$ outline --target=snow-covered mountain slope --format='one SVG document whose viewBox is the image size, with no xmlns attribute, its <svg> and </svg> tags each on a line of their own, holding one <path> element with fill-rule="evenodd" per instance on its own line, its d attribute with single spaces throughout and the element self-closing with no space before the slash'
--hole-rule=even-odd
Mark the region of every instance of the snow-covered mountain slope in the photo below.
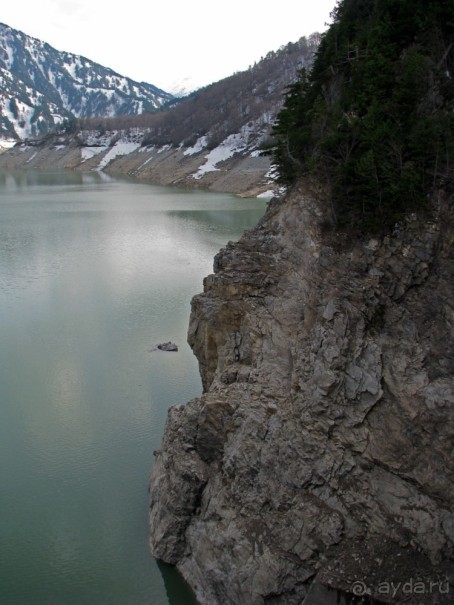
<svg viewBox="0 0 454 605">
<path fill-rule="evenodd" d="M 0 23 L 0 138 L 17 138 L 21 139 L 43 135 L 60 123 L 78 117 L 134 115 L 159 108 L 174 97 L 150 84 L 136 82 L 83 57 L 66 52 L 59 52 L 48 44 Z"/>
</svg>

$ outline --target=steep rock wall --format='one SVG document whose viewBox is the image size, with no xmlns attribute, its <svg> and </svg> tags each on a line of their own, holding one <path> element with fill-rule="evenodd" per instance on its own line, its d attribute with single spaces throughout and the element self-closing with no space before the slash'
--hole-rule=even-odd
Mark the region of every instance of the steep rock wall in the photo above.
<svg viewBox="0 0 454 605">
<path fill-rule="evenodd" d="M 380 581 L 407 581 L 410 577 L 452 578 L 454 469 L 452 457 L 453 433 L 452 407 L 454 403 L 452 209 L 441 201 L 436 219 L 422 223 L 413 217 L 387 238 L 341 243 L 322 232 L 324 217 L 318 199 L 322 192 L 310 192 L 301 185 L 283 200 L 274 200 L 260 224 L 235 244 L 230 243 L 215 257 L 214 274 L 205 278 L 203 294 L 194 297 L 188 339 L 199 361 L 205 394 L 183 406 L 170 408 L 162 447 L 151 474 L 151 550 L 156 557 L 176 565 L 194 588 L 201 602 L 211 605 L 301 604 L 313 579 L 354 594 L 359 579 L 368 593 L 380 598 Z M 418 595 L 419 602 L 450 602 L 441 589 L 435 594 Z M 396 590 L 393 601 L 404 597 Z"/>
</svg>

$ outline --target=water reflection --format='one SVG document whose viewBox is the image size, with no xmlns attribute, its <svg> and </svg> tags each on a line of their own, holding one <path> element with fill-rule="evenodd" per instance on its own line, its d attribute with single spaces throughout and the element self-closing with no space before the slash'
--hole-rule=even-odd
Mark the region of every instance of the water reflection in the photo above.
<svg viewBox="0 0 454 605">
<path fill-rule="evenodd" d="M 158 561 L 158 566 L 163 578 L 166 591 L 169 602 L 169 605 L 175 605 L 183 603 L 186 605 L 197 605 L 197 601 L 192 591 L 180 574 L 176 572 L 175 568 L 160 561 Z"/>
<path fill-rule="evenodd" d="M 53 186 L 57 184 L 61 187 L 83 185 L 91 185 L 114 180 L 107 174 L 94 172 L 90 173 L 84 172 L 55 170 L 57 171 L 36 171 L 13 170 L 6 172 L 0 170 L 0 188 L 10 191 L 27 188 Z"/>
</svg>

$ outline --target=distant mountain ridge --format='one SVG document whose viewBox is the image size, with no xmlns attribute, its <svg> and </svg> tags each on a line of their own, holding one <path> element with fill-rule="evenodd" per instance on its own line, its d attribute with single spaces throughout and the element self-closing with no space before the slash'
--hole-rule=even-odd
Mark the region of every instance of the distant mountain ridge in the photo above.
<svg viewBox="0 0 454 605">
<path fill-rule="evenodd" d="M 0 23 L 0 138 L 22 139 L 44 135 L 66 120 L 82 117 L 132 115 L 155 110 L 172 100 L 174 96 L 150 84 L 134 81 L 94 62 L 84 57 L 67 52 L 61 52 L 46 43 Z"/>
</svg>

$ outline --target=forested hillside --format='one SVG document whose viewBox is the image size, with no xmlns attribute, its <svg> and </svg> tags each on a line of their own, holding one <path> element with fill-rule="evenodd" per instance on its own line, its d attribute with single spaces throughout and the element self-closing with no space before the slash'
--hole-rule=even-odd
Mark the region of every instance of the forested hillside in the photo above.
<svg viewBox="0 0 454 605">
<path fill-rule="evenodd" d="M 454 3 L 443 0 L 340 0 L 333 14 L 333 24 L 323 36 L 311 71 L 302 70 L 298 81 L 291 86 L 274 130 L 276 138 L 274 157 L 279 167 L 281 182 L 289 184 L 305 173 L 315 175 L 326 185 L 331 202 L 330 217 L 333 224 L 375 231 L 390 227 L 407 212 L 427 207 L 430 194 L 438 188 L 453 189 L 453 144 Z"/>
<path fill-rule="evenodd" d="M 272 124 L 279 109 L 282 105 L 283 92 L 289 84 L 295 80 L 299 69 L 310 67 L 320 39 L 319 33 L 304 37 L 294 43 L 290 43 L 277 51 L 271 51 L 257 63 L 246 71 L 240 72 L 197 91 L 172 106 L 153 113 L 146 113 L 136 116 L 79 120 L 71 126 L 77 130 L 116 131 L 138 128 L 146 132 L 143 141 L 144 145 L 166 145 L 191 147 L 199 139 L 205 137 L 203 147 L 210 149 L 214 148 L 228 136 L 239 132 L 248 122 L 257 131 Z"/>
</svg>

